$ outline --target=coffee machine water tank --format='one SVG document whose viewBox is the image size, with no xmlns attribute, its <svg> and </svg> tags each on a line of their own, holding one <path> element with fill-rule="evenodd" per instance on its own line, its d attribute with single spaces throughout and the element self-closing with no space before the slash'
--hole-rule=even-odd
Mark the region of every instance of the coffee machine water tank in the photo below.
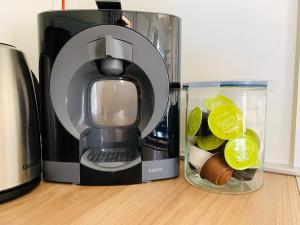
<svg viewBox="0 0 300 225">
<path fill-rule="evenodd" d="M 176 16 L 158 13 L 127 11 L 122 10 L 120 1 L 97 1 L 98 10 L 49 11 L 39 14 L 40 69 L 43 151 L 44 178 L 49 181 L 78 183 L 84 185 L 130 184 L 175 177 L 179 175 L 179 110 L 180 74 L 180 19 Z"/>
</svg>

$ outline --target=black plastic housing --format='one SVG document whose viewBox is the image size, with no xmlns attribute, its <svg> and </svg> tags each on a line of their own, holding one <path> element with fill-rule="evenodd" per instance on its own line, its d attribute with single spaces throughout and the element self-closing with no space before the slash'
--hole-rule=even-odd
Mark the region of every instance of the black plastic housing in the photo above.
<svg viewBox="0 0 300 225">
<path fill-rule="evenodd" d="M 124 16 L 128 18 L 134 18 L 137 12 L 133 12 L 118 10 L 77 10 L 73 11 L 57 11 L 45 12 L 38 15 L 40 57 L 39 62 L 41 96 L 41 128 L 43 152 L 43 160 L 57 162 L 80 162 L 80 150 L 79 141 L 70 134 L 63 126 L 58 119 L 53 108 L 50 96 L 50 81 L 52 68 L 58 54 L 65 44 L 78 33 L 95 26 L 104 25 L 114 25 L 128 27 L 128 23 L 124 20 Z M 170 100 L 164 116 L 154 131 L 142 140 L 141 156 L 143 161 L 149 161 L 166 159 L 179 157 L 179 107 L 178 102 L 180 90 L 180 81 L 170 71 Z M 123 173 L 103 174 L 81 165 L 80 183 L 83 184 L 93 185 L 126 184 L 142 182 L 142 165 L 140 164 Z M 171 70 L 180 70 L 175 65 Z M 152 17 L 153 13 L 143 13 Z M 170 43 L 174 45 L 177 43 Z"/>
</svg>

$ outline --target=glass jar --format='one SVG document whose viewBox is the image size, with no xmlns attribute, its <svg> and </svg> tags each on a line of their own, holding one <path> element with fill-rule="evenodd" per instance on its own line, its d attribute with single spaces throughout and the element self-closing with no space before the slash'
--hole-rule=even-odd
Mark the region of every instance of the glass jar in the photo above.
<svg viewBox="0 0 300 225">
<path fill-rule="evenodd" d="M 235 194 L 251 192 L 260 188 L 263 183 L 263 172 L 265 137 L 266 107 L 267 81 L 227 81 L 225 82 L 203 82 L 186 84 L 183 88 L 186 93 L 186 114 L 185 163 L 185 176 L 188 182 L 201 189 Z"/>
</svg>

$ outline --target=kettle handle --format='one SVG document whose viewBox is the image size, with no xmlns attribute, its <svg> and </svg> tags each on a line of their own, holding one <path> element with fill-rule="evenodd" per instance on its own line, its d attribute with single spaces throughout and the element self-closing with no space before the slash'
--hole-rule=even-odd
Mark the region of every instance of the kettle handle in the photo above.
<svg viewBox="0 0 300 225">
<path fill-rule="evenodd" d="M 40 99 L 39 88 L 40 90 L 39 86 L 39 83 L 36 77 L 33 72 L 34 71 L 31 71 L 31 75 L 33 83 L 34 93 L 35 94 L 37 109 L 39 115 L 40 111 Z"/>
<path fill-rule="evenodd" d="M 120 10 L 122 9 L 121 5 L 121 1 L 119 0 L 96 0 L 96 3 L 99 10 L 104 9 L 109 9 Z"/>
<path fill-rule="evenodd" d="M 36 77 L 33 72 L 34 71 L 30 71 L 31 73 L 31 79 L 33 84 L 33 88 L 35 100 L 36 111 L 37 115 L 37 124 L 40 136 L 40 141 L 39 139 L 40 147 L 42 146 L 41 133 L 41 115 L 40 96 L 40 86 L 38 81 Z"/>
</svg>

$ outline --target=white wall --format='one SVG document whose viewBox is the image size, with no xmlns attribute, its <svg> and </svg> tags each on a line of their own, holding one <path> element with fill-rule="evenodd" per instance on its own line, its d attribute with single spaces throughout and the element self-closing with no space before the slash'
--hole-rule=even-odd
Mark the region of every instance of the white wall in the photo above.
<svg viewBox="0 0 300 225">
<path fill-rule="evenodd" d="M 37 31 L 37 14 L 42 11 L 47 10 L 52 7 L 52 1 L 46 0 L 9 1 L 0 0 L 0 42 L 8 43 L 14 45 L 19 49 L 25 52 L 27 57 L 26 57 L 33 71 L 37 76 L 38 70 L 38 54 Z"/>
<path fill-rule="evenodd" d="M 293 75 L 295 48 L 297 5 L 297 0 L 253 0 L 249 1 L 231 0 L 224 1 L 220 0 L 154 0 L 150 1 L 136 0 L 122 0 L 123 9 L 134 10 L 166 12 L 182 16 L 182 78 L 183 82 L 209 80 L 240 79 L 265 79 L 274 81 L 273 90 L 269 96 L 267 145 L 266 160 L 272 163 L 288 164 L 290 155 L 291 116 L 293 88 Z M 29 0 L 25 1 L 18 1 L 18 9 L 15 3 L 5 1 L 0 8 L 0 16 L 1 26 L 0 41 L 9 42 L 16 45 L 26 53 L 33 69 L 37 73 L 37 67 L 36 14 L 40 11 L 52 7 L 54 1 L 42 0 Z M 94 0 L 76 0 L 77 8 L 95 8 Z M 73 8 L 75 1 L 70 0 Z M 59 1 L 55 1 L 55 5 L 59 5 Z"/>
<path fill-rule="evenodd" d="M 298 95 L 297 108 L 296 122 L 295 139 L 295 150 L 294 161 L 294 165 L 296 168 L 300 168 L 300 82 L 298 79 L 298 90 L 297 97 Z M 300 68 L 300 65 L 299 66 Z M 300 185 L 299 186 L 300 188 Z"/>
</svg>

